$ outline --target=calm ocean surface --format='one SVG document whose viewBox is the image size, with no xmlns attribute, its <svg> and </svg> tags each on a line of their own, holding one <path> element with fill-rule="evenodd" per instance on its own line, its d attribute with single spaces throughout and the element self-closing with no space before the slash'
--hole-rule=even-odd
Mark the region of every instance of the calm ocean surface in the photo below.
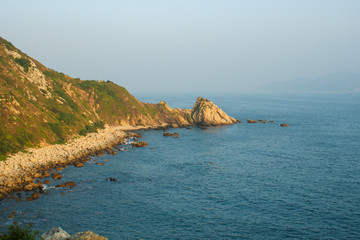
<svg viewBox="0 0 360 240">
<path fill-rule="evenodd" d="M 5 230 L 13 220 L 23 224 L 34 223 L 33 228 L 42 231 L 59 226 L 71 234 L 89 229 L 110 239 L 360 239 L 360 95 L 248 95 L 206 96 L 230 115 L 245 122 L 247 118 L 274 120 L 273 124 L 239 124 L 202 130 L 196 128 L 168 130 L 180 133 L 180 139 L 162 137 L 162 131 L 143 131 L 143 140 L 148 142 L 149 147 L 132 149 L 113 155 L 103 155 L 79 168 L 69 167 L 62 171 L 63 179 L 52 181 L 46 194 L 34 202 L 19 202 L 8 200 L 0 201 L 0 230 Z M 164 100 L 172 107 L 191 108 L 198 96 L 180 95 L 160 98 L 143 96 L 138 98 L 149 103 Z M 78 184 L 70 191 L 52 188 L 55 184 L 73 180 Z M 11 211 L 25 211 L 27 214 L 17 214 L 14 220 L 7 219 Z M 291 126 L 287 128 L 279 127 L 279 123 L 287 123 Z M 105 181 L 109 177 L 118 178 L 118 182 Z M 104 166 L 97 166 L 94 161 L 105 162 Z"/>
</svg>

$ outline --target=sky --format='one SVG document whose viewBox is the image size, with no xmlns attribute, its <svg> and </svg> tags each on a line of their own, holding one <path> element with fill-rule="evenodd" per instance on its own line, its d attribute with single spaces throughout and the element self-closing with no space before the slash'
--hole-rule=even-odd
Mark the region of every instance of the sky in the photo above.
<svg viewBox="0 0 360 240">
<path fill-rule="evenodd" d="M 109 80 L 127 88 L 132 93 L 192 92 L 211 92 L 232 93 L 253 91 L 259 86 L 276 81 L 285 81 L 300 77 L 313 77 L 341 71 L 360 72 L 360 0 L 354 0 L 177 0 L 104 0 L 100 1 L 88 0 L 0 0 L 0 36 L 11 42 L 21 50 L 50 68 L 74 77 L 91 80 Z"/>
</svg>

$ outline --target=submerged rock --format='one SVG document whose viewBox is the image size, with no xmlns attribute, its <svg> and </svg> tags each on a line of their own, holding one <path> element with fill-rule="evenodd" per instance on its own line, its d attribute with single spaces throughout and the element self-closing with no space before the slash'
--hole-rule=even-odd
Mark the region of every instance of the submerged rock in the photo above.
<svg viewBox="0 0 360 240">
<path fill-rule="evenodd" d="M 257 120 L 253 120 L 249 119 L 248 118 L 247 123 L 258 123 L 258 121 Z"/>
<path fill-rule="evenodd" d="M 32 195 L 32 199 L 34 200 L 40 197 L 41 196 L 39 192 L 35 191 L 34 191 Z"/>
<path fill-rule="evenodd" d="M 80 168 L 78 167 L 83 167 L 83 164 L 81 163 L 76 163 L 74 164 L 76 168 L 77 167 Z"/>
<path fill-rule="evenodd" d="M 225 125 L 229 125 L 233 124 L 237 122 L 234 118 L 229 116 L 219 108 L 219 107 L 209 100 L 201 97 L 198 97 L 198 98 L 191 112 L 191 117 L 193 120 L 195 124 L 202 126 L 210 126 Z"/>
<path fill-rule="evenodd" d="M 53 175 L 52 173 L 52 177 L 54 180 L 62 178 L 61 174 L 58 173 L 54 173 Z"/>
<path fill-rule="evenodd" d="M 163 136 L 179 136 L 179 134 L 177 133 L 173 133 L 165 132 L 164 131 Z"/>
<path fill-rule="evenodd" d="M 143 141 L 138 141 L 140 142 L 134 142 L 131 144 L 133 148 L 138 147 L 144 147 L 148 146 L 147 142 Z"/>
</svg>

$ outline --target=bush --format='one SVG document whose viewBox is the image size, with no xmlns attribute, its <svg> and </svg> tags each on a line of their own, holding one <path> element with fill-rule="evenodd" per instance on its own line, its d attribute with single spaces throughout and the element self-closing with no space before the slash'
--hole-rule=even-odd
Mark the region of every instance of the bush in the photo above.
<svg viewBox="0 0 360 240">
<path fill-rule="evenodd" d="M 71 113 L 68 113 L 60 112 L 57 117 L 58 120 L 65 123 L 65 124 L 70 125 L 74 125 L 76 123 L 77 119 L 75 115 Z"/>
<path fill-rule="evenodd" d="M 23 67 L 25 72 L 29 72 L 28 71 L 31 66 L 31 65 L 30 61 L 26 58 L 20 57 L 22 58 L 16 58 L 15 61 L 17 63 Z"/>
<path fill-rule="evenodd" d="M 64 135 L 63 133 L 63 129 L 61 127 L 58 123 L 48 123 L 48 124 L 50 128 L 56 135 L 59 139 L 58 139 L 57 143 L 64 143 L 65 141 Z"/>
<path fill-rule="evenodd" d="M 4 40 L 5 47 L 9 50 L 14 50 L 15 48 L 11 42 Z"/>
<path fill-rule="evenodd" d="M 79 134 L 83 136 L 86 136 L 88 132 L 89 133 L 96 132 L 98 128 L 99 129 L 104 129 L 104 123 L 101 121 L 97 121 L 99 122 L 95 122 L 93 125 L 89 125 L 85 126 L 85 128 L 80 131 Z"/>
<path fill-rule="evenodd" d="M 2 235 L 0 235 L 0 240 L 36 240 L 36 236 L 40 233 L 37 231 L 35 231 L 31 229 L 31 225 L 26 226 L 28 227 L 22 228 L 17 225 L 10 225 L 9 228 L 8 232 Z"/>
</svg>

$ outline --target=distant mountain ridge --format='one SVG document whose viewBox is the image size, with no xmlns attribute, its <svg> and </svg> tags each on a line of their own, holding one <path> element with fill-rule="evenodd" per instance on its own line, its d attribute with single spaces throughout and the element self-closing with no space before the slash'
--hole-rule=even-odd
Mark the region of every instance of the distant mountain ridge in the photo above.
<svg viewBox="0 0 360 240">
<path fill-rule="evenodd" d="M 261 86 L 257 89 L 266 92 L 275 92 L 314 93 L 326 92 L 341 93 L 355 93 L 360 91 L 360 73 L 344 72 L 339 72 L 332 74 L 325 75 L 315 78 L 296 78 L 292 80 L 283 82 L 275 82 Z"/>
<path fill-rule="evenodd" d="M 89 132 L 93 132 L 107 124 L 115 126 L 147 126 L 151 127 L 166 126 L 176 127 L 200 124 L 191 117 L 194 111 L 205 111 L 205 108 L 187 109 L 171 109 L 163 100 L 157 104 L 143 103 L 130 94 L 126 89 L 109 81 L 83 81 L 77 78 L 73 78 L 48 68 L 25 54 L 15 47 L 8 41 L 0 37 L 0 160 L 5 158 L 5 154 L 16 152 L 27 147 L 41 146 L 51 143 L 63 143 L 72 136 L 83 135 Z M 209 124 L 231 124 L 235 122 L 222 119 L 223 115 L 217 121 L 213 121 Z M 219 109 L 213 112 L 219 113 Z M 215 108 L 216 104 L 211 106 Z"/>
</svg>

